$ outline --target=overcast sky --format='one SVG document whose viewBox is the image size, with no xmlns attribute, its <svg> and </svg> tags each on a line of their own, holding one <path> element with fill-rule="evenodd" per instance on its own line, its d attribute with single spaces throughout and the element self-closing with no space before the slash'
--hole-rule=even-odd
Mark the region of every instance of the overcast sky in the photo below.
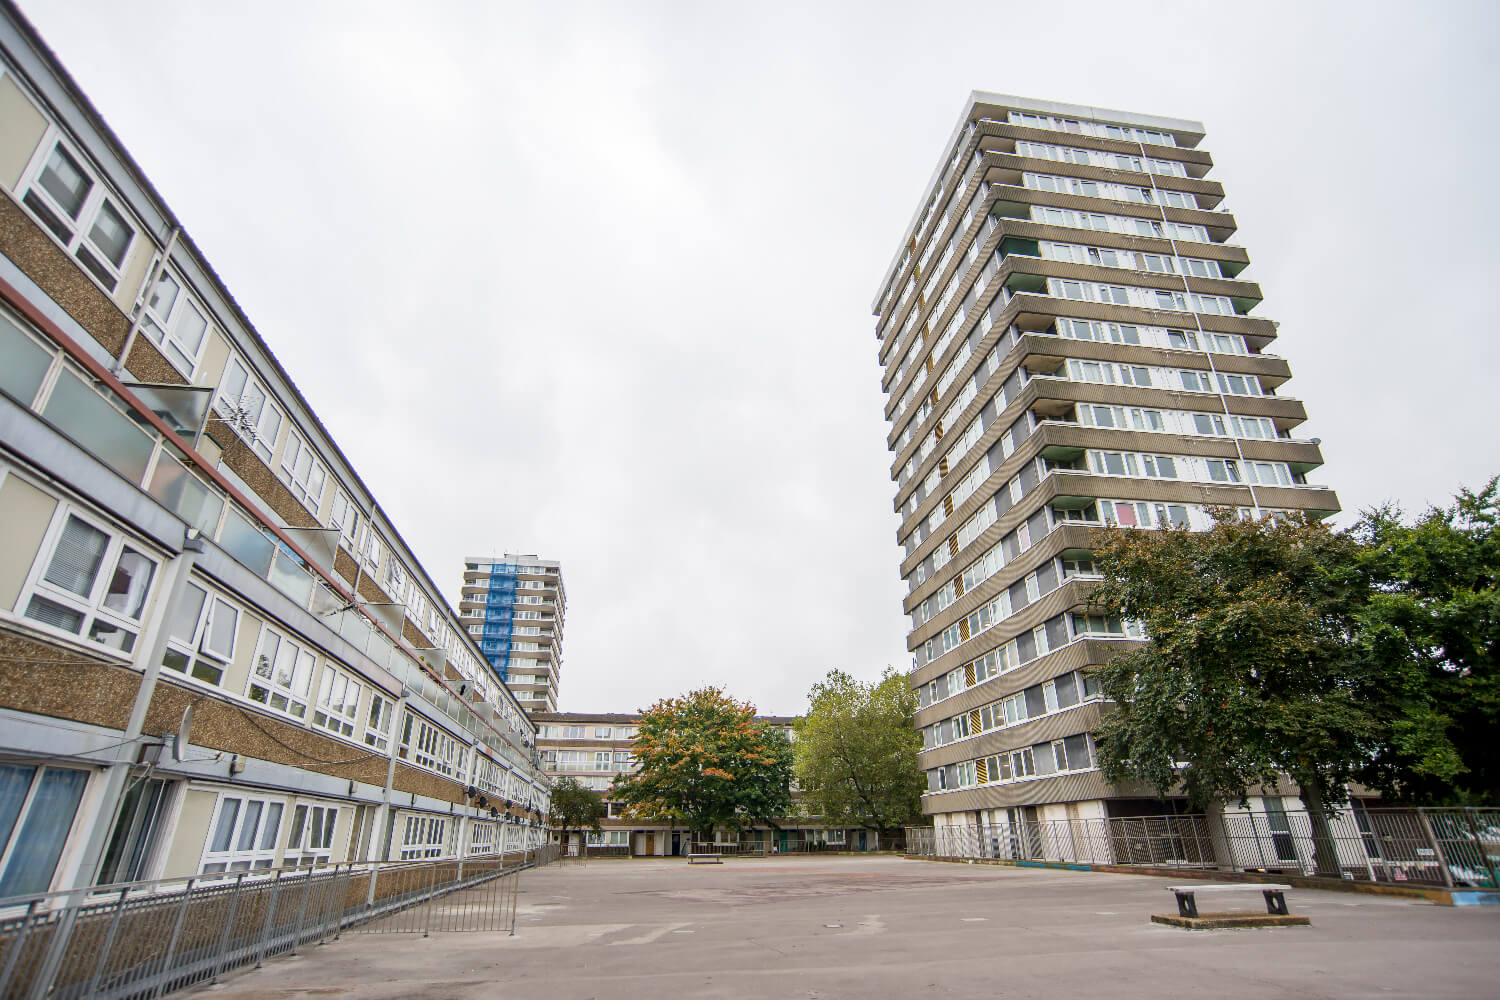
<svg viewBox="0 0 1500 1000">
<path fill-rule="evenodd" d="M 850 3 L 844 4 L 92 2 L 28 0 L 24 9 L 171 205 L 450 601 L 466 554 L 530 551 L 561 560 L 569 600 L 560 701 L 564 711 L 626 711 L 709 682 L 776 714 L 802 711 L 808 686 L 834 666 L 864 677 L 909 664 L 871 301 L 969 91 L 978 89 L 1202 120 L 1252 267 L 1295 377 L 1281 392 L 1304 399 L 1328 464 L 1311 479 L 1336 487 L 1347 515 L 1390 498 L 1415 511 L 1500 472 L 1496 330 L 1497 4 Z"/>
</svg>

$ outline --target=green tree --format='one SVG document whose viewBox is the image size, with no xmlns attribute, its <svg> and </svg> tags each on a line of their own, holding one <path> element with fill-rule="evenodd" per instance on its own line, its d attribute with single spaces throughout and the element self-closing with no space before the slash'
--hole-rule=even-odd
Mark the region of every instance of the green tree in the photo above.
<svg viewBox="0 0 1500 1000">
<path fill-rule="evenodd" d="M 837 669 L 811 688 L 809 713 L 795 723 L 795 771 L 805 802 L 813 812 L 836 824 L 856 825 L 879 832 L 885 839 L 898 836 L 902 827 L 920 815 L 920 799 L 926 783 L 916 761 L 922 738 L 912 722 L 918 700 L 907 679 L 889 668 L 877 683 L 864 683 Z"/>
<path fill-rule="evenodd" d="M 755 706 L 733 700 L 717 687 L 706 687 L 678 698 L 662 699 L 642 713 L 634 744 L 639 770 L 615 777 L 614 797 L 627 806 L 629 816 L 682 823 L 700 839 L 707 839 L 716 828 L 738 830 L 785 815 L 791 811 L 790 783 L 792 750 L 784 731 L 755 719 Z"/>
<path fill-rule="evenodd" d="M 1104 578 L 1093 599 L 1109 613 L 1141 621 L 1150 637 L 1146 644 L 1115 656 L 1097 673 L 1104 693 L 1117 706 L 1095 730 L 1101 766 L 1108 781 L 1143 780 L 1164 795 L 1180 787 L 1195 807 L 1247 797 L 1252 788 L 1289 775 L 1297 784 L 1312 822 L 1317 871 L 1331 875 L 1339 870 L 1327 824 L 1327 807 L 1346 799 L 1346 786 L 1373 756 L 1389 727 L 1361 694 L 1371 684 L 1372 663 L 1357 639 L 1358 615 L 1368 595 L 1356 542 L 1303 515 L 1244 522 L 1222 509 L 1208 532 L 1107 530 L 1095 560 Z"/>
<path fill-rule="evenodd" d="M 596 833 L 601 830 L 601 821 L 608 811 L 600 794 L 586 787 L 573 778 L 564 777 L 556 780 L 552 787 L 549 813 L 551 826 L 560 832 L 564 854 L 567 850 L 569 831 L 574 829 L 591 831 Z"/>
<path fill-rule="evenodd" d="M 1374 590 L 1360 620 L 1361 636 L 1372 658 L 1392 668 L 1367 693 L 1383 716 L 1392 720 L 1392 733 L 1360 777 L 1393 797 L 1421 803 L 1500 802 L 1500 665 L 1500 534 L 1495 530 L 1500 517 L 1500 479 L 1492 478 L 1479 493 L 1462 490 L 1451 507 L 1430 509 L 1409 527 L 1393 505 L 1366 512 L 1350 533 L 1363 544 L 1362 563 Z"/>
</svg>

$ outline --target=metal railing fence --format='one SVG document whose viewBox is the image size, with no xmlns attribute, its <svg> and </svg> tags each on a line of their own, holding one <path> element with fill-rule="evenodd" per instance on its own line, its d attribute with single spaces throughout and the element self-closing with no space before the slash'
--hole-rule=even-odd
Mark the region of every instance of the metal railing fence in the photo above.
<svg viewBox="0 0 1500 1000">
<path fill-rule="evenodd" d="M 0 899 L 0 998 L 153 998 L 197 983 L 214 982 L 223 973 L 339 936 L 346 931 L 425 934 L 456 931 L 514 931 L 520 870 L 555 861 L 556 850 L 543 847 L 522 852 L 446 860 L 339 864 L 322 868 L 293 867 L 129 883 Z"/>
<path fill-rule="evenodd" d="M 925 856 L 1150 867 L 1261 870 L 1384 882 L 1467 888 L 1496 888 L 1500 883 L 1500 808 L 1370 808 L 1354 806 L 1329 811 L 1321 868 L 1317 841 L 1323 840 L 1306 811 L 1266 812 L 1227 810 L 1219 816 L 1198 814 L 1078 819 L 1041 820 L 907 828 L 907 854 Z"/>
</svg>

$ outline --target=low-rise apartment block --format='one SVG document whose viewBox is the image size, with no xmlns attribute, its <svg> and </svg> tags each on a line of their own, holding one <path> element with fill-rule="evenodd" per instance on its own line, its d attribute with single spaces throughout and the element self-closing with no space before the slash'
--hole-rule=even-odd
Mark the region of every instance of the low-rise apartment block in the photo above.
<svg viewBox="0 0 1500 1000">
<path fill-rule="evenodd" d="M 610 801 L 608 793 L 617 774 L 634 772 L 638 765 L 633 746 L 640 717 L 628 714 L 596 713 L 550 713 L 533 715 L 542 764 L 550 781 L 567 776 L 604 795 L 609 814 L 598 834 L 572 833 L 566 849 L 576 852 L 586 839 L 590 851 L 632 856 L 684 855 L 694 849 L 689 830 L 663 822 L 651 822 L 625 817 L 621 804 Z M 874 850 L 880 846 L 875 832 L 861 829 L 833 827 L 812 816 L 805 815 L 799 805 L 798 814 L 742 831 L 716 831 L 714 845 L 697 845 L 706 850 L 788 853 L 815 850 Z M 793 717 L 761 716 L 760 722 L 784 729 L 791 738 Z M 801 798 L 793 784 L 794 805 Z"/>
<path fill-rule="evenodd" d="M 73 80 L 13 6 L 0 8 L 0 816 L 0 897 L 98 883 L 364 860 L 444 859 L 542 844 L 549 786 L 534 762 L 534 727 L 417 558 L 170 208 Z"/>
</svg>

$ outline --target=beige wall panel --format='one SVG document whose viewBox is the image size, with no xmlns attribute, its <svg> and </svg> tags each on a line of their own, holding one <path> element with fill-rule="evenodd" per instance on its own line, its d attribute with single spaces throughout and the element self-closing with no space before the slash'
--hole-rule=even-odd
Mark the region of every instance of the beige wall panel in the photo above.
<svg viewBox="0 0 1500 1000">
<path fill-rule="evenodd" d="M 224 675 L 221 681 L 221 687 L 236 694 L 244 694 L 250 673 L 263 621 L 257 617 L 242 611 L 232 661 L 226 666 Z"/>
<path fill-rule="evenodd" d="M 0 183 L 8 190 L 14 191 L 46 130 L 47 121 L 23 93 L 10 75 L 0 78 Z"/>
<path fill-rule="evenodd" d="M 143 285 L 147 278 L 147 272 L 154 256 L 154 246 L 144 234 L 138 232 L 130 248 L 124 270 L 113 295 L 114 302 L 123 311 L 128 313 L 133 307 L 142 290 Z"/>
<path fill-rule="evenodd" d="M 330 858 L 335 859 L 345 858 L 348 854 L 350 840 L 356 814 L 358 810 L 345 807 L 338 810 L 335 830 L 330 849 Z"/>
<path fill-rule="evenodd" d="M 195 378 L 195 384 L 217 386 L 221 378 L 229 356 L 229 347 L 225 340 L 214 327 L 210 326 Z"/>
<path fill-rule="evenodd" d="M 208 828 L 218 796 L 216 791 L 204 789 L 187 789 L 184 794 L 184 800 L 174 829 L 172 842 L 165 861 L 161 877 L 166 879 L 190 876 L 197 873 L 208 834 Z"/>
<path fill-rule="evenodd" d="M 0 489 L 0 524 L 5 525 L 5 544 L 0 547 L 0 607 L 14 608 L 31 567 L 36 557 L 48 524 L 57 505 L 57 500 L 16 476 L 7 475 Z"/>
</svg>

